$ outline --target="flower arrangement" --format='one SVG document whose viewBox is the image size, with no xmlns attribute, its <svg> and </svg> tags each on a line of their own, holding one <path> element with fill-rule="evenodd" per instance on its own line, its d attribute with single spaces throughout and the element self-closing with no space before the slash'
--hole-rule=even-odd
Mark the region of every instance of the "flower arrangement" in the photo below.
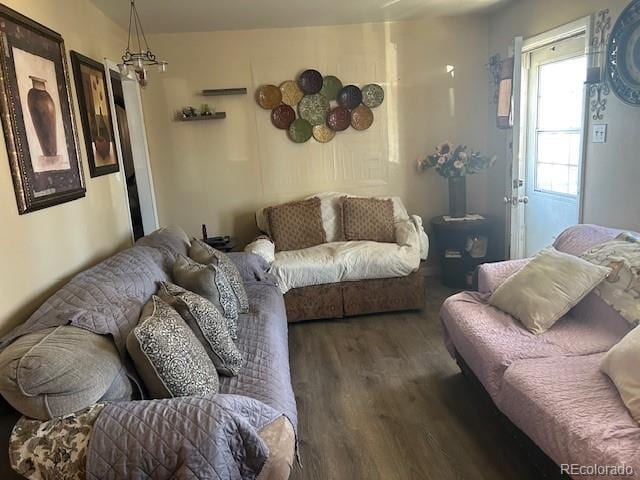
<svg viewBox="0 0 640 480">
<path fill-rule="evenodd" d="M 418 158 L 417 163 L 418 171 L 423 171 L 431 168 L 435 168 L 436 172 L 443 177 L 447 178 L 456 177 L 463 177 L 471 174 L 475 174 L 494 165 L 497 157 L 491 157 L 483 156 L 478 152 L 468 150 L 466 145 L 459 145 L 454 150 L 449 141 L 436 146 L 436 153 L 425 157 Z"/>
</svg>

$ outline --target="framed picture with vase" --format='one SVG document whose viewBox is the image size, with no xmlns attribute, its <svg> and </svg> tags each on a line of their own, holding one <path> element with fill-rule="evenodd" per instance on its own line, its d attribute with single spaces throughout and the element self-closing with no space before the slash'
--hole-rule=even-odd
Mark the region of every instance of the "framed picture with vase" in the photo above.
<svg viewBox="0 0 640 480">
<path fill-rule="evenodd" d="M 85 196 L 84 178 L 80 159 L 69 85 L 69 78 L 63 39 L 59 34 L 5 6 L 0 4 L 0 110 L 19 213 L 23 214 L 80 198 Z"/>
<path fill-rule="evenodd" d="M 95 177 L 119 171 L 119 164 L 113 129 L 113 119 L 108 97 L 107 80 L 104 65 L 75 51 L 71 51 L 71 59 L 83 130 L 89 168 L 91 177 Z"/>
</svg>

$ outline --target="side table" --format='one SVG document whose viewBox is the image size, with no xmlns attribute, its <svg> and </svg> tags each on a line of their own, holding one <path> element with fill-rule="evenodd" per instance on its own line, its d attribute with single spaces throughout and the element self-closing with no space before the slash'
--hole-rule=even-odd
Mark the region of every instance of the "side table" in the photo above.
<svg viewBox="0 0 640 480">
<path fill-rule="evenodd" d="M 468 289 L 472 287 L 474 270 L 481 264 L 501 260 L 501 255 L 496 251 L 498 218 L 483 214 L 484 219 L 478 220 L 462 220 L 446 221 L 442 215 L 431 219 L 431 225 L 434 237 L 435 249 L 442 271 L 442 283 L 446 286 L 458 289 Z"/>
</svg>

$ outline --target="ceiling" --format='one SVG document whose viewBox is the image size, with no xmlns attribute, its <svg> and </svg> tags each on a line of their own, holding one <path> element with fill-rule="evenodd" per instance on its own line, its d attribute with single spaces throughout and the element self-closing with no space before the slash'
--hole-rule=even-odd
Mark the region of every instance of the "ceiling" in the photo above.
<svg viewBox="0 0 640 480">
<path fill-rule="evenodd" d="M 135 0 L 146 33 L 187 32 L 309 26 L 354 24 L 373 22 L 406 20 L 428 15 L 449 15 L 482 11 L 488 9 L 506 0 L 180 0 Z M 130 0 L 92 0 L 94 4 L 117 23 L 126 29 L 128 25 Z"/>
</svg>

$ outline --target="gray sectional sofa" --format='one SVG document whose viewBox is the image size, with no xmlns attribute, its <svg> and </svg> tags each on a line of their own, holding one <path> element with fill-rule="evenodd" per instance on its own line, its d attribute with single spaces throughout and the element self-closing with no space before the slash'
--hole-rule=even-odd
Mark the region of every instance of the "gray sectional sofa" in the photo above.
<svg viewBox="0 0 640 480">
<path fill-rule="evenodd" d="M 282 295 L 267 270 L 269 265 L 254 254 L 230 254 L 241 273 L 249 299 L 250 312 L 239 316 L 237 344 L 247 363 L 237 377 L 220 377 L 220 392 L 214 395 L 146 401 L 144 387 L 126 352 L 125 339 L 138 320 L 142 307 L 156 291 L 158 282 L 171 280 L 171 268 L 178 254 L 188 255 L 189 242 L 182 230 L 169 228 L 160 230 L 138 241 L 136 245 L 109 258 L 75 277 L 45 302 L 28 320 L 1 339 L 0 348 L 5 349 L 33 332 L 62 332 L 58 327 L 69 325 L 81 329 L 83 335 L 93 336 L 101 354 L 117 359 L 108 365 L 108 372 L 99 369 L 86 350 L 75 356 L 76 379 L 87 375 L 87 368 L 102 373 L 102 387 L 84 392 L 82 386 L 72 382 L 64 386 L 61 379 L 75 367 L 68 361 L 63 368 L 56 364 L 57 372 L 47 368 L 47 360 L 10 358 L 3 372 L 4 390 L 14 388 L 16 395 L 6 395 L 6 400 L 22 410 L 20 392 L 32 395 L 34 415 L 45 419 L 57 410 L 50 405 L 76 401 L 79 393 L 93 401 L 106 403 L 91 426 L 86 456 L 86 478 L 236 478 L 288 479 L 295 451 L 297 418 L 296 404 L 290 380 L 286 313 Z M 6 405 L 0 419 L 3 429 L 0 447 L 5 448 L 17 414 Z M 6 449 L 3 455 L 2 478 L 9 478 Z M 115 395 L 111 383 L 121 386 L 124 373 L 128 389 L 118 388 Z M 33 355 L 34 349 L 25 349 L 24 356 Z M 31 382 L 26 393 L 25 382 Z M 43 444 L 33 439 L 34 446 Z M 51 378 L 42 378 L 47 371 Z"/>
</svg>

